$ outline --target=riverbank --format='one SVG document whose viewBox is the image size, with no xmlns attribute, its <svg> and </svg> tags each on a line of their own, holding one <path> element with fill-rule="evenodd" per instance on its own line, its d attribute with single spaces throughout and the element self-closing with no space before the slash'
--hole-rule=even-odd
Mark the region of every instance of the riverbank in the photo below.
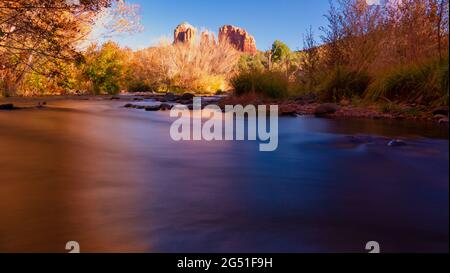
<svg viewBox="0 0 450 273">
<path fill-rule="evenodd" d="M 421 122 L 431 122 L 439 124 L 448 125 L 449 108 L 445 106 L 432 108 L 420 105 L 388 103 L 368 104 L 361 102 L 355 102 L 344 100 L 339 103 L 320 103 L 316 98 L 309 96 L 302 96 L 287 100 L 266 100 L 253 95 L 246 95 L 238 97 L 230 95 L 231 96 L 213 96 L 205 97 L 202 106 L 210 104 L 218 104 L 222 109 L 226 105 L 279 105 L 279 116 L 295 116 L 312 115 L 322 117 L 346 119 L 356 118 L 361 119 L 390 120 L 413 120 Z M 0 110 L 38 109 L 46 107 L 50 107 L 48 104 L 55 101 L 72 100 L 111 100 L 124 101 L 124 107 L 141 109 L 152 111 L 169 110 L 173 104 L 182 104 L 192 108 L 193 95 L 189 93 L 181 94 L 168 93 L 164 94 L 140 93 L 135 94 L 107 95 L 101 95 L 97 96 L 85 95 L 48 96 L 34 97 L 16 97 L 0 98 Z M 147 108 L 141 103 L 150 100 L 161 103 L 161 105 L 153 105 Z M 134 104 L 134 102 L 139 102 L 139 104 Z"/>
<path fill-rule="evenodd" d="M 301 96 L 286 100 L 276 100 L 264 99 L 254 95 L 251 94 L 238 97 L 234 96 L 229 96 L 223 99 L 219 103 L 220 106 L 241 104 L 244 105 L 259 105 L 263 104 L 270 105 L 279 105 L 279 116 L 292 116 L 313 115 L 322 117 L 337 118 L 353 118 L 383 120 L 412 120 L 424 122 L 433 122 L 441 124 L 448 124 L 449 109 L 447 106 L 439 107 L 430 107 L 422 105 L 391 103 L 368 103 L 361 101 L 342 100 L 338 103 L 325 103 L 321 102 L 313 95 Z"/>
</svg>

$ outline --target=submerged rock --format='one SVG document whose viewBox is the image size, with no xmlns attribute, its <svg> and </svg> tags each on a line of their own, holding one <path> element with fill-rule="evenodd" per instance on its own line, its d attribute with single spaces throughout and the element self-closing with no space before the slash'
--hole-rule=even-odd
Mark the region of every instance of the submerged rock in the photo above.
<svg viewBox="0 0 450 273">
<path fill-rule="evenodd" d="M 339 110 L 339 106 L 335 104 L 331 103 L 328 103 L 320 105 L 319 106 L 315 108 L 314 113 L 315 115 L 320 116 L 326 115 L 328 114 L 332 114 Z"/>
<path fill-rule="evenodd" d="M 406 142 L 403 141 L 398 139 L 394 139 L 396 140 L 392 140 L 388 142 L 387 146 L 392 147 L 400 147 L 407 146 Z"/>
<path fill-rule="evenodd" d="M 374 137 L 365 135 L 350 135 L 352 136 L 347 136 L 349 142 L 355 144 L 368 144 L 373 143 L 377 140 Z"/>
</svg>

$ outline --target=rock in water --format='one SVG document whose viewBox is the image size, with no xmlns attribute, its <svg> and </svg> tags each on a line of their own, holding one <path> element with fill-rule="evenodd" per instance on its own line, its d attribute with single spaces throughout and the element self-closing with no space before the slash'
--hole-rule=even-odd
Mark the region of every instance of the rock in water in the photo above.
<svg viewBox="0 0 450 273">
<path fill-rule="evenodd" d="M 169 105 L 169 104 L 164 103 L 160 105 L 160 110 L 164 111 L 169 110 L 171 110 L 173 107 L 173 105 Z"/>
<path fill-rule="evenodd" d="M 13 104 L 0 104 L 0 110 L 11 110 L 15 109 Z"/>
<path fill-rule="evenodd" d="M 332 114 L 339 110 L 339 106 L 335 104 L 331 103 L 328 103 L 320 105 L 314 110 L 314 114 L 318 116 L 324 116 L 322 115 Z"/>
<path fill-rule="evenodd" d="M 174 31 L 174 44 L 183 43 L 193 43 L 195 40 L 195 36 L 197 31 L 196 28 L 189 24 L 189 23 L 186 22 L 179 25 L 178 25 Z"/>
<path fill-rule="evenodd" d="M 166 93 L 166 94 L 162 100 L 159 101 L 163 102 L 173 102 L 177 100 L 179 98 L 173 93 L 170 92 Z"/>
<path fill-rule="evenodd" d="M 159 111 L 161 109 L 161 105 L 156 105 L 158 106 L 145 106 L 145 111 Z"/>
<path fill-rule="evenodd" d="M 441 106 L 443 107 L 438 107 L 433 110 L 432 113 L 434 115 L 441 115 L 448 116 L 449 112 L 449 108 L 446 106 Z"/>
<path fill-rule="evenodd" d="M 433 119 L 438 120 L 445 118 L 447 118 L 447 116 L 445 115 L 439 114 L 437 114 L 433 116 Z"/>
<path fill-rule="evenodd" d="M 235 26 L 229 25 L 225 25 L 219 29 L 219 34 L 218 38 L 220 43 L 228 42 L 229 43 L 238 50 L 242 52 L 247 53 L 254 55 L 257 53 L 256 43 L 254 37 L 247 33 L 247 31 L 241 28 Z"/>
<path fill-rule="evenodd" d="M 391 140 L 387 145 L 387 146 L 392 147 L 400 147 L 407 146 L 406 142 L 405 142 L 401 140 L 395 139 L 396 140 Z"/>
<path fill-rule="evenodd" d="M 194 97 L 194 95 L 190 93 L 184 93 L 180 98 L 180 100 L 192 100 Z"/>
</svg>

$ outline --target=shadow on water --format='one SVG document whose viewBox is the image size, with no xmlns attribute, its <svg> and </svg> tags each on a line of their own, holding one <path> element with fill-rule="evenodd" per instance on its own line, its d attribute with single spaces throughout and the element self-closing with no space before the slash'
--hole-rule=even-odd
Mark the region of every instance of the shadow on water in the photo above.
<svg viewBox="0 0 450 273">
<path fill-rule="evenodd" d="M 0 251 L 64 252 L 65 242 L 74 240 L 80 243 L 82 252 L 115 251 L 132 252 L 364 252 L 365 242 L 374 240 L 379 242 L 383 252 L 409 251 L 448 252 L 448 128 L 416 123 L 357 120 L 336 120 L 309 118 L 280 118 L 279 149 L 272 153 L 260 153 L 257 142 L 173 142 L 168 134 L 172 119 L 164 112 L 153 113 L 122 108 L 120 102 L 98 101 L 60 101 L 49 109 L 6 112 L 0 112 Z M 385 145 L 393 137 L 404 139 L 409 146 L 394 148 Z"/>
</svg>

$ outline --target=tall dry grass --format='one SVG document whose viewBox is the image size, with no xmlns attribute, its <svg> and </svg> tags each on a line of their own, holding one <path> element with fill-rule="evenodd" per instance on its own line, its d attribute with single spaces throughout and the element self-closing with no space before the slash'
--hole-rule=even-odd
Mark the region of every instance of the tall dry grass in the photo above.
<svg viewBox="0 0 450 273">
<path fill-rule="evenodd" d="M 449 68 L 448 57 L 441 60 L 432 60 L 419 65 L 408 65 L 396 67 L 381 75 L 369 85 L 365 94 L 365 99 L 373 100 L 406 101 L 433 106 L 448 105 L 449 75 Z"/>
<path fill-rule="evenodd" d="M 193 43 L 177 44 L 172 44 L 163 39 L 156 47 L 139 51 L 135 53 L 134 60 L 133 74 L 136 79 L 157 91 L 192 91 L 202 93 L 211 93 L 221 90 L 228 90 L 230 87 L 228 82 L 233 73 L 241 54 L 228 43 L 222 43 L 218 44 L 212 39 L 206 41 L 198 38 Z"/>
</svg>

